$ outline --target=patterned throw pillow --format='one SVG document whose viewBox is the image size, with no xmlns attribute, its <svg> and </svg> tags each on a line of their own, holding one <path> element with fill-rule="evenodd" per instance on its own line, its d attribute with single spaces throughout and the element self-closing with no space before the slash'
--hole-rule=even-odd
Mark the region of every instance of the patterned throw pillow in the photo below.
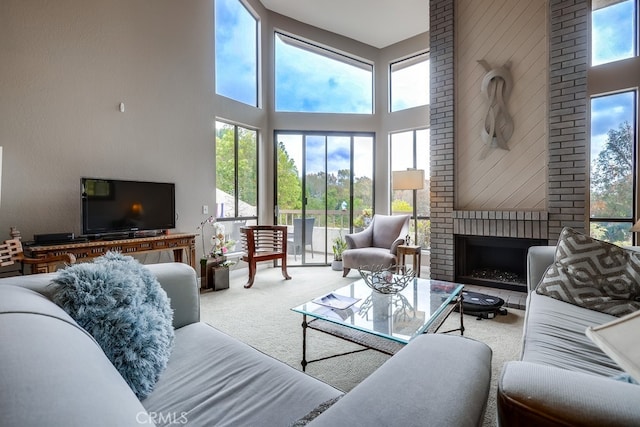
<svg viewBox="0 0 640 427">
<path fill-rule="evenodd" d="M 548 268 L 536 290 L 538 294 L 544 295 L 579 306 L 617 316 L 621 316 L 640 309 L 640 252 L 631 251 L 612 244 L 595 239 L 567 227 L 561 233 L 555 253 L 555 263 Z"/>
</svg>

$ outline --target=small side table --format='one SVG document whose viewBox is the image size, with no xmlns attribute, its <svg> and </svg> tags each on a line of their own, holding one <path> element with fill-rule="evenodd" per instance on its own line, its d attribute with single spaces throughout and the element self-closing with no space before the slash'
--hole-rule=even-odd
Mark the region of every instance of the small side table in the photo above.
<svg viewBox="0 0 640 427">
<path fill-rule="evenodd" d="M 397 248 L 398 266 L 402 266 L 403 272 L 405 268 L 405 255 L 412 255 L 412 265 L 413 269 L 416 274 L 416 277 L 420 277 L 421 259 L 421 246 L 417 245 L 399 245 Z"/>
</svg>

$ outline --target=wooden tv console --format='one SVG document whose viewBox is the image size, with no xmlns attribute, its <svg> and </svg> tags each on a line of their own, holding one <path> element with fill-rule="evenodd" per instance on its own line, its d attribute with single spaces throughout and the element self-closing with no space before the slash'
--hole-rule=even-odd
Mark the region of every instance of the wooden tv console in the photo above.
<svg viewBox="0 0 640 427">
<path fill-rule="evenodd" d="M 47 256 L 69 253 L 73 254 L 79 262 L 100 256 L 111 250 L 120 252 L 126 255 L 173 250 L 174 262 L 184 262 L 196 269 L 195 240 L 196 234 L 168 234 L 163 236 L 131 238 L 116 240 L 100 240 L 84 242 L 41 246 L 37 245 L 25 247 L 26 255 L 36 258 L 43 258 Z M 46 264 L 33 264 L 31 273 L 39 273 L 46 272 Z M 183 258 L 183 251 L 187 253 Z"/>
</svg>

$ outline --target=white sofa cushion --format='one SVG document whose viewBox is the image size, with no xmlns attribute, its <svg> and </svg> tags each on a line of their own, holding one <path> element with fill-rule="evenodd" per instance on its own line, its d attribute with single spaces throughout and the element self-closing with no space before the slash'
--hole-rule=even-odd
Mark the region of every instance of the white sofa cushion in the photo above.
<svg viewBox="0 0 640 427">
<path fill-rule="evenodd" d="M 0 352 L 0 426 L 34 426 L 38 425 L 75 426 L 130 426 L 153 425 L 140 402 L 91 336 L 81 328 L 60 308 L 41 294 L 25 288 L 4 284 L 0 286 L 0 335 L 2 339 Z"/>
<path fill-rule="evenodd" d="M 187 419 L 189 427 L 208 426 L 262 426 L 289 425 L 307 414 L 321 403 L 343 394 L 340 391 L 279 361 L 268 356 L 251 347 L 204 323 L 195 323 L 175 330 L 175 346 L 167 367 L 161 376 L 154 390 L 142 403 L 149 412 L 158 415 L 156 422 L 160 425 L 159 419 Z"/>
</svg>

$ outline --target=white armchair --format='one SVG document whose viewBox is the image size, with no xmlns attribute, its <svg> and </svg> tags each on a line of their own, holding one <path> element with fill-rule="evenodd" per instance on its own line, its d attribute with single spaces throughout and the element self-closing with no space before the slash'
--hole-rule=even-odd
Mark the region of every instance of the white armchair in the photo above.
<svg viewBox="0 0 640 427">
<path fill-rule="evenodd" d="M 397 247 L 405 242 L 404 238 L 408 234 L 410 215 L 387 216 L 375 214 L 368 228 L 360 232 L 346 235 L 345 240 L 348 248 L 342 253 L 343 269 L 343 278 L 347 275 L 352 268 L 360 268 L 376 266 L 388 267 L 397 263 Z"/>
</svg>

